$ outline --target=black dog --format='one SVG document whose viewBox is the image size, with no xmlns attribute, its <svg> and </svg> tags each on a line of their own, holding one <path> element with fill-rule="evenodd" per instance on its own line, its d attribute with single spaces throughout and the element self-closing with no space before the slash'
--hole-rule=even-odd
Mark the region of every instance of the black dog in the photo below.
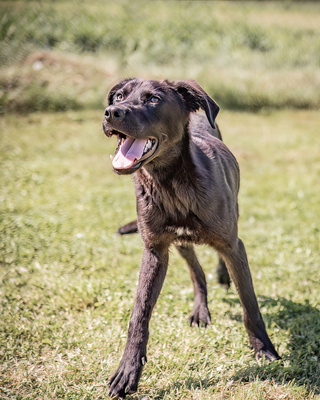
<svg viewBox="0 0 320 400">
<path fill-rule="evenodd" d="M 259 309 L 253 286 L 244 245 L 238 237 L 237 221 L 238 213 L 239 168 L 235 158 L 222 141 L 213 136 L 219 136 L 215 122 L 219 107 L 195 81 L 150 81 L 139 79 L 127 79 L 112 88 L 108 97 L 109 105 L 106 109 L 103 130 L 107 136 L 116 135 L 119 141 L 113 160 L 113 170 L 119 174 L 134 174 L 137 203 L 138 227 L 144 243 L 144 248 L 136 299 L 129 326 L 128 339 L 120 365 L 110 381 L 110 395 L 123 398 L 129 393 L 136 392 L 143 365 L 147 362 L 146 354 L 149 321 L 166 275 L 170 245 L 174 243 L 188 264 L 193 282 L 195 302 L 190 321 L 199 324 L 201 321 L 205 325 L 210 322 L 210 314 L 207 305 L 207 293 L 205 276 L 193 249 L 193 244 L 208 244 L 217 250 L 226 263 L 230 276 L 238 291 L 243 308 L 243 320 L 249 336 L 250 343 L 257 357 L 263 356 L 270 360 L 279 359 L 278 355 L 268 336 Z M 205 111 L 206 117 L 195 113 L 200 107 Z"/>
</svg>

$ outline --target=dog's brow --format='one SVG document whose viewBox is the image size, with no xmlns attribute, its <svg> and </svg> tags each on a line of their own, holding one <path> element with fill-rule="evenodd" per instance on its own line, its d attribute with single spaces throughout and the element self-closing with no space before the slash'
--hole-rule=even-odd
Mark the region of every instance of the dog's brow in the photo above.
<svg viewBox="0 0 320 400">
<path fill-rule="evenodd" d="M 164 94 L 168 92 L 168 90 L 162 86 L 157 86 L 152 89 L 155 91 L 160 92 Z"/>
<path fill-rule="evenodd" d="M 135 89 L 137 88 L 137 82 L 134 82 L 130 81 L 126 83 L 121 89 L 122 92 L 126 94 L 130 93 L 131 92 Z"/>
<path fill-rule="evenodd" d="M 165 93 L 165 91 L 161 88 L 150 88 L 150 89 L 143 92 L 143 94 L 162 95 L 166 94 Z"/>
</svg>

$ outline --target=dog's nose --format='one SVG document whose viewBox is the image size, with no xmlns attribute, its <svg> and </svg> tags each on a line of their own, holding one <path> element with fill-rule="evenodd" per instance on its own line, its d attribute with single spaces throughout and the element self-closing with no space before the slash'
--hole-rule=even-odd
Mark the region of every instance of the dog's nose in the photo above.
<svg viewBox="0 0 320 400">
<path fill-rule="evenodd" d="M 105 118 L 109 121 L 115 120 L 120 121 L 124 118 L 125 114 L 125 112 L 122 108 L 115 106 L 111 105 L 107 107 L 105 111 Z"/>
</svg>

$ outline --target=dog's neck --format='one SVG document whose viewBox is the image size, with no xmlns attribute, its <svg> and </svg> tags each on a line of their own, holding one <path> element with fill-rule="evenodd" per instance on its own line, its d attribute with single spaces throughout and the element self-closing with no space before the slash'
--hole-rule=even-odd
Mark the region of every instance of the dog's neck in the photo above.
<svg viewBox="0 0 320 400">
<path fill-rule="evenodd" d="M 179 214 L 185 218 L 191 211 L 196 213 L 198 199 L 204 196 L 199 194 L 199 182 L 196 167 L 191 156 L 191 148 L 194 144 L 191 139 L 187 129 L 184 138 L 170 149 L 170 153 L 164 163 L 159 164 L 147 165 L 134 174 L 134 178 L 137 192 L 145 194 L 148 199 L 152 198 L 152 202 L 159 208 L 167 211 L 168 216 Z M 204 193 L 207 188 L 203 188 Z"/>
<path fill-rule="evenodd" d="M 183 175 L 185 179 L 193 171 L 194 167 L 190 151 L 190 145 L 192 145 L 187 125 L 182 135 L 181 140 L 171 146 L 165 155 L 162 156 L 145 166 L 135 174 L 139 175 L 140 172 L 149 176 L 155 181 L 166 185 L 173 181 L 177 177 Z"/>
</svg>

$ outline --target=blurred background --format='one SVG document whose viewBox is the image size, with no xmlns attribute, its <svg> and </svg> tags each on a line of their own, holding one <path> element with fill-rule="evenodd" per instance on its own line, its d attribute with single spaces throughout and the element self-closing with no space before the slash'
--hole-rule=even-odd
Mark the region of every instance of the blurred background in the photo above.
<svg viewBox="0 0 320 400">
<path fill-rule="evenodd" d="M 0 1 L 0 104 L 2 112 L 11 111 L 25 112 L 45 110 L 56 111 L 61 110 L 104 107 L 106 91 L 121 77 L 136 76 L 145 78 L 196 79 L 217 101 L 223 108 L 254 111 L 266 108 L 284 108 L 317 109 L 320 104 L 320 3 L 287 1 L 276 2 L 254 1 L 134 1 L 130 0 L 112 1 Z"/>
</svg>

